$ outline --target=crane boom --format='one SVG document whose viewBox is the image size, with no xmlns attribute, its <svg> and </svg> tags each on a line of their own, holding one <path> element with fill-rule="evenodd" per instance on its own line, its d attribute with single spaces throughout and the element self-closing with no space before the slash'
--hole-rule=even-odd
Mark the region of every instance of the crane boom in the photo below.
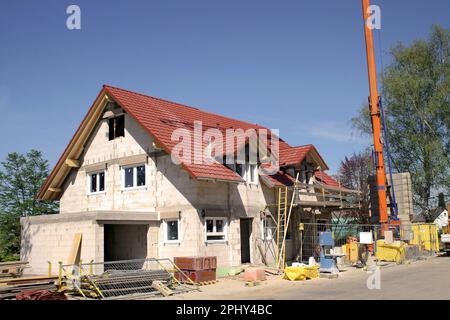
<svg viewBox="0 0 450 320">
<path fill-rule="evenodd" d="M 386 230 L 388 224 L 387 201 L 386 178 L 386 173 L 384 164 L 383 147 L 383 143 L 381 137 L 382 132 L 381 121 L 381 115 L 379 103 L 380 99 L 377 86 L 377 82 L 375 58 L 374 50 L 373 33 L 367 22 L 370 17 L 370 0 L 362 0 L 362 5 L 364 21 L 365 41 L 370 94 L 369 101 L 370 114 L 372 126 L 376 174 L 376 187 L 378 196 L 379 214 L 379 220 L 383 230 Z"/>
</svg>

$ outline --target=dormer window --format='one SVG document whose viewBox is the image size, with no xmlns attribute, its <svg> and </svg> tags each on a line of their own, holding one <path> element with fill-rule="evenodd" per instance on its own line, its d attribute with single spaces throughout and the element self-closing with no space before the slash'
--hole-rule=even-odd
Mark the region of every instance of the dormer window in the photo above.
<svg viewBox="0 0 450 320">
<path fill-rule="evenodd" d="M 258 168 L 256 164 L 247 164 L 247 182 L 253 184 L 258 184 Z"/>
<path fill-rule="evenodd" d="M 236 173 L 240 175 L 241 177 L 245 178 L 245 164 L 236 163 L 235 165 L 235 169 Z"/>
<path fill-rule="evenodd" d="M 241 176 L 247 183 L 252 184 L 258 184 L 258 168 L 257 164 L 253 164 L 247 163 L 243 164 L 238 163 L 234 164 L 228 165 L 227 166 Z"/>
<path fill-rule="evenodd" d="M 125 115 L 122 114 L 122 115 L 111 118 L 108 119 L 109 129 L 109 139 L 110 141 L 115 139 L 119 137 L 124 137 L 125 127 Z"/>
</svg>

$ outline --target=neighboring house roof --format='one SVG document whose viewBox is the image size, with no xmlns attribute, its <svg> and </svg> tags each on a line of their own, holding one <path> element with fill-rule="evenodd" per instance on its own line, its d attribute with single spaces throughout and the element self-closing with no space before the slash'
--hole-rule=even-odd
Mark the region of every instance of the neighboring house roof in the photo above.
<svg viewBox="0 0 450 320">
<path fill-rule="evenodd" d="M 442 213 L 446 212 L 446 209 L 441 207 L 437 207 L 437 208 L 432 209 L 427 213 L 420 213 L 414 216 L 412 220 L 412 222 L 434 222 Z"/>
<path fill-rule="evenodd" d="M 414 223 L 422 222 L 426 222 L 426 218 L 421 214 L 416 214 L 418 215 L 413 216 L 412 221 Z"/>
<path fill-rule="evenodd" d="M 202 121 L 203 131 L 212 128 L 222 131 L 228 129 L 241 129 L 245 130 L 252 129 L 256 131 L 263 129 L 268 130 L 269 139 L 279 139 L 280 166 L 299 164 L 305 157 L 309 156 L 317 162 L 325 171 L 328 167 L 313 145 L 292 147 L 281 139 L 271 134 L 270 130 L 259 125 L 237 120 L 181 104 L 137 93 L 111 86 L 105 84 L 52 171 L 42 187 L 38 195 L 38 199 L 52 200 L 59 199 L 61 186 L 71 169 L 70 160 L 77 160 L 82 154 L 85 143 L 102 114 L 103 109 L 108 101 L 113 100 L 141 125 L 155 140 L 158 145 L 170 154 L 179 141 L 172 141 L 171 137 L 174 130 L 180 128 L 193 132 L 194 128 L 194 121 Z M 243 180 L 237 173 L 220 163 L 204 164 L 206 163 L 197 164 L 192 161 L 188 163 L 182 162 L 181 164 L 193 178 L 239 182 Z M 277 173 L 274 179 L 289 179 L 280 173 L 279 177 Z M 194 154 L 196 149 L 192 146 L 192 158 L 200 155 Z M 233 151 L 238 150 L 241 146 L 235 145 Z"/>
</svg>

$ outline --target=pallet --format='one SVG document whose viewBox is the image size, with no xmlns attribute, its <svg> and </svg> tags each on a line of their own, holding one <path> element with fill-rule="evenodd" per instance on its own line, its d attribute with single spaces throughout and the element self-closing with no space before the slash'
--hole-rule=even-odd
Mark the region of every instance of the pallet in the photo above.
<svg viewBox="0 0 450 320">
<path fill-rule="evenodd" d="M 28 262 L 24 261 L 10 261 L 8 262 L 0 262 L 0 278 L 20 277 L 22 274 L 23 269 L 27 267 Z"/>
</svg>

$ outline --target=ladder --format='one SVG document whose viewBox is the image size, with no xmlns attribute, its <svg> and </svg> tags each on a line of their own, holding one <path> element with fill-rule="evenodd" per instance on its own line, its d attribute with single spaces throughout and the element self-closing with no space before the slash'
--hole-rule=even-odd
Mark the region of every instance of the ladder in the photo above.
<svg viewBox="0 0 450 320">
<path fill-rule="evenodd" d="M 290 219 L 296 196 L 298 192 L 298 183 L 299 173 L 297 173 L 293 187 L 292 197 L 290 203 L 288 211 L 288 186 L 279 188 L 278 199 L 278 210 L 277 233 L 277 261 L 276 268 L 279 270 L 283 270 L 285 266 L 286 258 L 286 237 L 289 226 Z"/>
<path fill-rule="evenodd" d="M 284 269 L 285 260 L 286 246 L 284 245 L 285 239 L 285 234 L 287 231 L 287 227 L 286 223 L 287 217 L 288 195 L 288 187 L 282 187 L 278 189 L 278 201 L 277 230 L 277 267 L 278 269 L 281 265 Z"/>
</svg>

